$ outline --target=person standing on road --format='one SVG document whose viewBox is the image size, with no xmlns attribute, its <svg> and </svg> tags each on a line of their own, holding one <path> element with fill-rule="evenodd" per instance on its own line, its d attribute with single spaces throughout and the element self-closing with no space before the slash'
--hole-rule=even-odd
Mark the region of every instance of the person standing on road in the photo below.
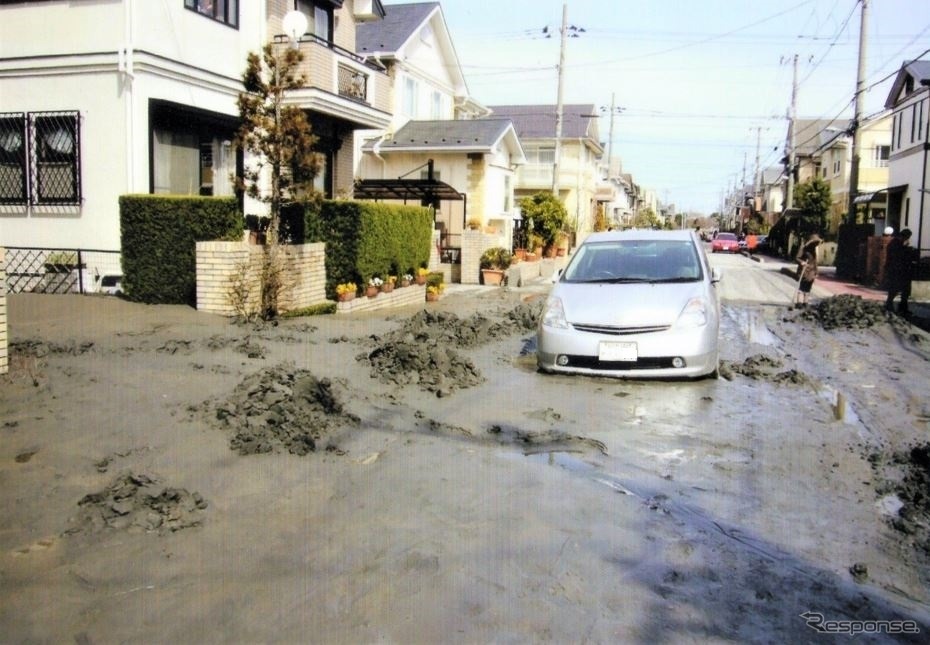
<svg viewBox="0 0 930 645">
<path fill-rule="evenodd" d="M 795 304 L 795 308 L 805 308 L 808 304 L 811 290 L 814 282 L 818 274 L 817 257 L 817 249 L 822 241 L 818 234 L 813 234 L 808 240 L 801 249 L 797 258 L 799 276 L 799 286 L 797 293 Z"/>
<path fill-rule="evenodd" d="M 900 303 L 897 310 L 899 314 L 906 315 L 910 313 L 908 305 L 913 275 L 914 251 L 910 246 L 911 231 L 905 228 L 888 243 L 884 269 L 884 278 L 887 290 L 887 297 L 885 305 L 886 311 L 894 312 L 894 298 L 900 294 Z"/>
</svg>

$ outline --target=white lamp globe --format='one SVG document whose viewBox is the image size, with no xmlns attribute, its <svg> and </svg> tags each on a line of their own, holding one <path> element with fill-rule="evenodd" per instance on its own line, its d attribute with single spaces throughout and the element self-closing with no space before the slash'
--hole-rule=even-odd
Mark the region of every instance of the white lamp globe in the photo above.
<svg viewBox="0 0 930 645">
<path fill-rule="evenodd" d="M 285 15 L 282 21 L 282 27 L 287 37 L 294 47 L 297 47 L 300 39 L 307 31 L 308 27 L 308 21 L 306 16 L 301 12 L 296 10 L 292 10 Z"/>
</svg>

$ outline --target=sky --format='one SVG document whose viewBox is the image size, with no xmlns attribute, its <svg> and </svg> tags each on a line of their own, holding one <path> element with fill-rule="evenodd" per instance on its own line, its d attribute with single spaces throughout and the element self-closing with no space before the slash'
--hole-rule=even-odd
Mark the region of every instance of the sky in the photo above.
<svg viewBox="0 0 930 645">
<path fill-rule="evenodd" d="M 862 0 L 497 0 L 439 0 L 471 95 L 482 104 L 557 104 L 560 30 L 565 5 L 569 24 L 565 55 L 563 103 L 592 103 L 603 115 L 598 124 L 601 143 L 608 147 L 611 113 L 613 121 L 612 153 L 641 186 L 653 190 L 661 202 L 675 204 L 679 211 L 710 213 L 720 210 L 724 193 L 744 181 L 752 183 L 758 149 L 760 167 L 779 165 L 784 151 L 792 89 L 792 60 L 798 55 L 797 117 L 849 120 L 853 113 Z M 930 0 L 869 0 L 866 53 L 866 92 L 862 100 L 862 115 L 869 116 L 881 111 L 895 74 L 904 60 L 930 57 Z"/>
</svg>

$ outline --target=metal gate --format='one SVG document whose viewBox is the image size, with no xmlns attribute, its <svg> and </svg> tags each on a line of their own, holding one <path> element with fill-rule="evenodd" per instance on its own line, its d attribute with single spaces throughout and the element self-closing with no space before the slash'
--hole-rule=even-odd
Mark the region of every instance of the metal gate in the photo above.
<svg viewBox="0 0 930 645">
<path fill-rule="evenodd" d="M 7 293 L 21 293 L 25 292 L 61 294 L 66 293 L 120 293 L 122 276 L 119 251 L 88 249 L 46 248 L 33 247 L 6 247 Z"/>
</svg>

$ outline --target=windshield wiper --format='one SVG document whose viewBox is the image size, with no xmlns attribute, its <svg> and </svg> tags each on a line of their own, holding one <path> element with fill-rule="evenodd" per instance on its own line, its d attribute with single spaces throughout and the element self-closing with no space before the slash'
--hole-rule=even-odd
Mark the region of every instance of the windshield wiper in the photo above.
<svg viewBox="0 0 930 645">
<path fill-rule="evenodd" d="M 672 278 L 654 279 L 649 282 L 656 283 L 675 283 L 690 282 L 699 280 L 699 278 L 691 277 L 670 277 Z"/>
</svg>

